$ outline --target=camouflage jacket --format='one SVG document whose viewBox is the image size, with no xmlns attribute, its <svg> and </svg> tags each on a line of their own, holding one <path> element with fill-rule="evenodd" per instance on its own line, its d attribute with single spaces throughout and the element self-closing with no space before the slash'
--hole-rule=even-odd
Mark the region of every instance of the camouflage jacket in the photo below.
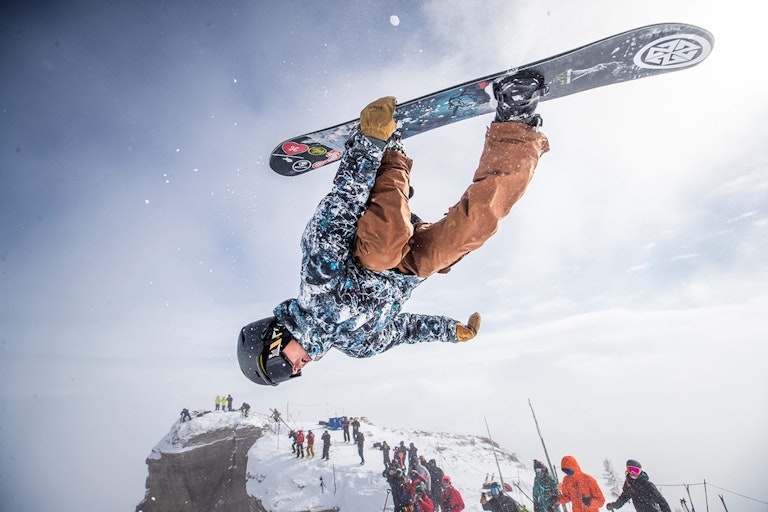
<svg viewBox="0 0 768 512">
<path fill-rule="evenodd" d="M 304 231 L 301 244 L 303 254 L 299 294 L 297 298 L 284 301 L 275 308 L 274 314 L 315 361 L 333 347 L 352 357 L 370 357 L 401 344 L 437 341 L 456 342 L 456 320 L 447 317 L 405 313 L 400 311 L 412 292 L 424 279 L 394 271 L 375 272 L 361 266 L 352 253 L 357 222 L 364 211 L 384 152 L 369 139 L 358 133 L 347 144 L 330 193 L 322 199 Z"/>
</svg>

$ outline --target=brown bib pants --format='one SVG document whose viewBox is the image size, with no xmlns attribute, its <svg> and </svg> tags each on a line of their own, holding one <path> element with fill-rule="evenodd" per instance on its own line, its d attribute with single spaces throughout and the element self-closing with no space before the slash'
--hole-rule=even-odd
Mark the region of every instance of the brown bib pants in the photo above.
<svg viewBox="0 0 768 512">
<path fill-rule="evenodd" d="M 547 138 L 539 132 L 522 123 L 503 123 L 493 122 L 487 132 L 484 148 L 472 182 L 459 200 L 442 219 L 434 223 L 411 224 L 410 210 L 408 201 L 411 159 L 395 151 L 386 151 L 370 194 L 368 207 L 359 220 L 355 241 L 355 255 L 364 267 L 376 271 L 395 269 L 405 274 L 427 277 L 437 272 L 446 272 L 465 255 L 478 248 L 498 230 L 499 223 L 523 194 L 532 178 L 540 156 L 549 150 Z"/>
</svg>

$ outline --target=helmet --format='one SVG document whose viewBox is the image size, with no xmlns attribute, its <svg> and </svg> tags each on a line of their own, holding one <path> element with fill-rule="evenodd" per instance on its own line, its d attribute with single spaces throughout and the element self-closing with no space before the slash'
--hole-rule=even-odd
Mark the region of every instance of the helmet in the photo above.
<svg viewBox="0 0 768 512">
<path fill-rule="evenodd" d="M 293 375 L 293 364 L 283 355 L 282 348 L 293 339 L 291 334 L 278 321 L 275 317 L 268 317 L 252 323 L 242 328 L 238 340 L 238 347 L 237 352 L 239 364 L 244 375 L 252 381 L 258 384 L 275 386 L 281 382 L 301 375 L 301 370 Z"/>
</svg>

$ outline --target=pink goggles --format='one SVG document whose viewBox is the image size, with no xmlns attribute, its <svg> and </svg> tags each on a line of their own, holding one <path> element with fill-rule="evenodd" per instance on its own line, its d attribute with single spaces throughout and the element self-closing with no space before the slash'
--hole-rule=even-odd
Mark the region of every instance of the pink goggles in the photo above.
<svg viewBox="0 0 768 512">
<path fill-rule="evenodd" d="M 641 473 L 642 469 L 634 466 L 627 466 L 627 472 L 634 475 L 638 475 Z"/>
</svg>

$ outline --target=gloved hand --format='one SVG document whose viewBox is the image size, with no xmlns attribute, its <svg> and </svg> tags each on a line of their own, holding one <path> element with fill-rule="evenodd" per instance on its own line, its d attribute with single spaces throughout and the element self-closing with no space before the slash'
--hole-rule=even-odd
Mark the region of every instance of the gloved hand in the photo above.
<svg viewBox="0 0 768 512">
<path fill-rule="evenodd" d="M 587 496 L 582 496 L 582 501 L 585 506 L 590 506 L 591 502 L 591 497 Z"/>
<path fill-rule="evenodd" d="M 481 505 L 485 505 L 487 502 L 486 496 L 485 493 L 481 493 L 481 497 L 480 501 Z"/>
<path fill-rule="evenodd" d="M 616 503 L 612 502 L 606 505 L 607 510 L 612 511 L 616 508 L 615 504 Z"/>
<path fill-rule="evenodd" d="M 470 317 L 466 325 L 459 323 L 456 328 L 456 335 L 459 342 L 465 342 L 474 338 L 479 331 L 481 323 L 481 317 L 479 313 L 475 312 Z"/>
<path fill-rule="evenodd" d="M 395 130 L 396 126 L 393 116 L 397 101 L 395 97 L 391 96 L 387 96 L 379 99 L 369 104 L 361 111 L 360 120 L 360 125 L 361 133 L 365 136 L 383 141 L 387 141 Z"/>
</svg>

